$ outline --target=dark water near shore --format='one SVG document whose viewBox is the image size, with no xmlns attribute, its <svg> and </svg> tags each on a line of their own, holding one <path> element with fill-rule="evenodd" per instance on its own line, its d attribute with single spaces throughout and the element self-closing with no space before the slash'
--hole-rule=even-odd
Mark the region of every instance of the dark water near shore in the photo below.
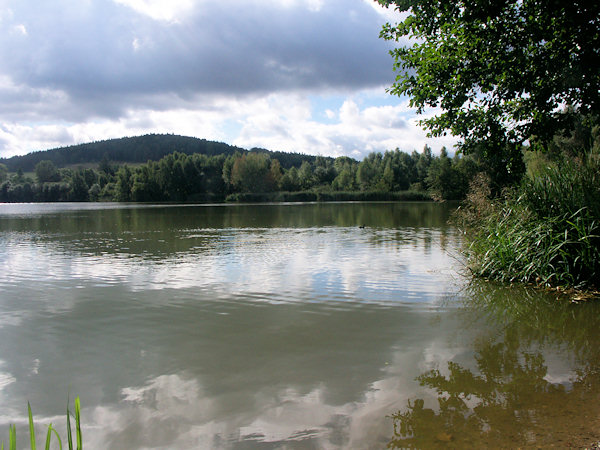
<svg viewBox="0 0 600 450">
<path fill-rule="evenodd" d="M 224 205 L 169 205 L 63 204 L 0 205 L 0 439 L 7 440 L 8 423 L 16 423 L 25 442 L 28 400 L 40 425 L 51 422 L 62 431 L 67 397 L 81 396 L 85 448 L 281 448 L 492 447 L 583 445 L 600 439 L 598 409 L 600 354 L 598 307 L 594 304 L 574 305 L 529 289 L 467 283 L 460 255 L 461 234 L 446 223 L 452 206 L 429 203 L 336 203 L 330 204 Z"/>
</svg>

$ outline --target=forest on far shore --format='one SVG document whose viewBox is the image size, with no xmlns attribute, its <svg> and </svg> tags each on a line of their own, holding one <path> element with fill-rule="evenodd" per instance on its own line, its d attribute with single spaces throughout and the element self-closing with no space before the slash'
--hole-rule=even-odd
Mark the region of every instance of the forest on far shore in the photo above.
<svg viewBox="0 0 600 450">
<path fill-rule="evenodd" d="M 476 155 L 450 157 L 444 148 L 438 157 L 426 145 L 421 152 L 406 153 L 398 149 L 370 154 L 361 161 L 345 156 L 336 158 L 254 149 L 249 151 L 228 145 L 178 136 L 164 135 L 164 143 L 176 138 L 179 144 L 186 143 L 182 150 L 167 151 L 161 143 L 161 135 L 149 135 L 141 138 L 128 138 L 88 144 L 88 160 L 84 158 L 86 146 L 68 147 L 11 158 L 0 163 L 0 202 L 119 201 L 130 202 L 259 201 L 370 200 L 450 200 L 464 198 L 474 176 L 484 169 Z M 119 147 L 129 146 L 129 155 Z M 144 155 L 147 162 L 138 162 Z"/>
</svg>

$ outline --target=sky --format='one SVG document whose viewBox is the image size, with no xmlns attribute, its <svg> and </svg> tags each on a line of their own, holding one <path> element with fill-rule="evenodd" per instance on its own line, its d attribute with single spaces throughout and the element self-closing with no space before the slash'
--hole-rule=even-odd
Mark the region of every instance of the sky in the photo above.
<svg viewBox="0 0 600 450">
<path fill-rule="evenodd" d="M 392 58 L 388 53 L 393 44 L 378 38 L 382 24 L 397 21 L 399 13 L 382 8 L 373 0 L 25 0 L 0 0 L 0 158 L 56 147 L 150 133 L 170 133 L 218 141 L 249 149 L 257 146 L 265 149 L 336 157 L 345 155 L 360 159 L 374 151 L 390 150 L 421 151 L 426 143 L 437 153 L 442 146 L 453 147 L 455 137 L 432 139 L 417 125 L 418 118 L 406 99 L 385 92 L 395 78 Z"/>
</svg>

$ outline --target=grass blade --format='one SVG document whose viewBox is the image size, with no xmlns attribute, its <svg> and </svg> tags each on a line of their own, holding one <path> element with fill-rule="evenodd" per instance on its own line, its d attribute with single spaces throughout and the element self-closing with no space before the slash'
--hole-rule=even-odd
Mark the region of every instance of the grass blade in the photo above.
<svg viewBox="0 0 600 450">
<path fill-rule="evenodd" d="M 76 430 L 77 446 L 77 450 L 82 450 L 82 437 L 81 428 L 80 411 L 81 411 L 79 395 L 75 399 L 75 410 Z"/>
<path fill-rule="evenodd" d="M 16 450 L 16 425 L 12 425 L 10 426 L 9 427 L 9 450 Z"/>
<path fill-rule="evenodd" d="M 52 424 L 50 424 L 48 428 L 46 439 L 45 448 L 45 450 L 49 450 L 50 446 L 51 436 Z"/>
<path fill-rule="evenodd" d="M 79 397 L 75 398 L 75 413 L 77 450 L 83 450 L 81 426 L 81 406 Z M 59 449 L 62 450 L 62 440 L 59 433 L 51 422 L 47 430 L 44 450 L 50 450 L 53 433 L 56 437 Z M 31 450 L 36 450 L 35 429 L 33 415 L 30 403 L 28 401 L 28 418 L 29 424 L 30 446 Z M 17 450 L 16 437 L 16 425 L 10 423 L 9 428 L 9 435 L 8 450 Z M 69 449 L 73 450 L 73 440 L 71 424 L 71 414 L 68 401 L 67 406 L 67 434 Z M 4 441 L 0 441 L 0 450 L 4 450 L 5 446 Z"/>
<path fill-rule="evenodd" d="M 48 430 L 46 440 L 45 450 L 49 450 L 50 448 L 51 436 L 52 432 L 54 433 L 58 441 L 59 445 L 59 449 L 62 450 L 62 442 L 58 433 L 56 429 L 50 424 L 48 428 Z"/>
<path fill-rule="evenodd" d="M 68 404 L 67 406 L 67 432 L 68 446 L 69 450 L 73 450 L 73 445 L 72 434 L 70 416 L 70 412 Z"/>
<path fill-rule="evenodd" d="M 33 420 L 31 407 L 29 401 L 28 403 L 28 408 L 29 424 L 30 440 L 31 446 L 31 450 L 36 450 L 35 437 L 35 433 Z"/>
</svg>

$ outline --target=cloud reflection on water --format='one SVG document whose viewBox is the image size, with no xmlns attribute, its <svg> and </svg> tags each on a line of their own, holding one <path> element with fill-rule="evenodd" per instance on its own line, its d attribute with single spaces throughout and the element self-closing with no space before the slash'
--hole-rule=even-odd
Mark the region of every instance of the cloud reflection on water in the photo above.
<svg viewBox="0 0 600 450">
<path fill-rule="evenodd" d="M 443 272 L 458 263 L 439 247 L 432 247 L 428 253 L 422 252 L 425 239 L 440 240 L 440 232 L 428 231 L 426 236 L 413 230 L 404 241 L 398 241 L 395 230 L 378 230 L 369 234 L 350 229 L 332 228 L 223 230 L 214 231 L 200 242 L 190 236 L 197 235 L 197 230 L 181 233 L 178 239 L 189 244 L 178 244 L 179 252 L 157 258 L 151 253 L 129 255 L 104 251 L 101 247 L 87 249 L 75 241 L 72 247 L 54 248 L 52 242 L 42 245 L 37 240 L 27 243 L 27 239 L 7 242 L 7 246 L 19 245 L 18 251 L 6 253 L 0 283 L 9 284 L 11 279 L 25 279 L 30 271 L 41 291 L 60 288 L 61 281 L 81 280 L 82 285 L 108 286 L 118 284 L 137 292 L 156 289 L 183 289 L 198 288 L 213 289 L 218 295 L 245 294 L 264 297 L 264 301 L 292 301 L 335 297 L 378 302 L 434 302 L 446 293 L 453 280 Z M 150 252 L 158 245 L 150 240 L 146 246 Z M 30 265 L 36 260 L 35 271 Z M 447 278 L 440 284 L 439 277 Z"/>
<path fill-rule="evenodd" d="M 449 275 L 456 262 L 446 251 L 458 245 L 459 235 L 445 226 L 445 214 L 431 214 L 432 205 L 356 205 L 298 205 L 282 211 L 278 205 L 253 211 L 245 207 L 221 208 L 209 215 L 203 208 L 140 210 L 68 215 L 4 221 L 0 255 L 1 314 L 19 319 L 0 328 L 0 344 L 7 361 L 3 371 L 16 380 L 1 392 L 12 412 L 9 420 L 26 423 L 22 399 L 29 395 L 42 423 L 62 424 L 56 410 L 64 405 L 68 390 L 82 398 L 86 446 L 93 448 L 166 448 L 234 448 L 269 442 L 273 448 L 285 441 L 302 441 L 322 448 L 383 447 L 391 434 L 391 421 L 385 417 L 420 391 L 414 380 L 424 366 L 441 365 L 458 355 L 468 355 L 471 335 L 457 336 L 459 312 L 443 303 L 455 297 L 461 282 Z M 315 220 L 324 211 L 340 217 Z M 418 225 L 403 226 L 409 213 Z M 377 223 L 364 229 L 347 224 Z M 242 226 L 244 220 L 259 223 L 252 227 Z"/>
<path fill-rule="evenodd" d="M 327 449 L 384 447 L 391 434 L 391 420 L 384 419 L 388 414 L 415 394 L 415 377 L 425 356 L 417 351 L 406 352 L 397 351 L 391 363 L 379 369 L 383 377 L 369 385 L 358 400 L 341 402 L 332 401 L 329 391 L 333 386 L 324 382 L 310 388 L 306 386 L 264 386 L 256 392 L 238 394 L 245 389 L 239 385 L 231 392 L 212 393 L 202 388 L 202 380 L 181 374 L 161 375 L 150 380 L 145 384 L 121 389 L 122 402 L 117 406 L 92 408 L 87 414 L 93 418 L 86 435 L 92 445 L 110 442 L 136 442 L 137 448 L 159 448 L 163 446 L 174 448 L 235 448 L 242 443 L 270 444 L 269 448 L 296 441 L 312 447 Z M 454 355 L 462 350 L 449 347 L 441 352 Z M 441 348 L 444 340 L 436 341 L 436 347 Z"/>
</svg>

